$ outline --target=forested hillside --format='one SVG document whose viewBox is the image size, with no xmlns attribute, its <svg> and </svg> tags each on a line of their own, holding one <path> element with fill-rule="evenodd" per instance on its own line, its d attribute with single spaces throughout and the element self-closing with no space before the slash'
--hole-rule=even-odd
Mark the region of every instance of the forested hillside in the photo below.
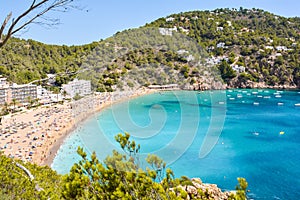
<svg viewBox="0 0 300 200">
<path fill-rule="evenodd" d="M 23 83 L 27 83 L 36 80 L 46 78 L 46 74 L 53 74 L 69 72 L 74 72 L 78 70 L 82 63 L 82 59 L 98 44 L 96 43 L 92 43 L 87 45 L 77 46 L 68 46 L 48 45 L 32 40 L 21 40 L 17 38 L 12 38 L 4 47 L 0 49 L 0 74 L 5 77 L 7 77 L 9 81 L 15 82 L 20 84 Z M 67 80 L 62 80 L 58 79 L 56 84 L 60 85 L 63 82 L 69 80 L 69 76 L 64 76 L 61 78 Z"/>
<path fill-rule="evenodd" d="M 257 9 L 251 9 L 251 10 L 240 8 L 240 10 L 232 9 L 220 9 L 212 11 L 195 11 L 171 15 L 165 18 L 161 18 L 147 25 L 147 27 L 155 27 L 174 28 L 194 39 L 213 56 L 223 58 L 227 61 L 221 63 L 219 67 L 225 82 L 234 87 L 273 86 L 285 85 L 288 87 L 300 87 L 300 17 L 290 18 L 279 16 Z M 234 71 L 228 72 L 233 66 L 237 66 L 239 70 L 245 68 L 240 74 Z"/>
<path fill-rule="evenodd" d="M 57 87 L 74 78 L 74 72 L 81 70 L 79 76 L 91 78 L 95 90 L 102 91 L 122 90 L 140 87 L 144 85 L 176 83 L 184 88 L 195 89 L 218 89 L 228 87 L 280 87 L 293 88 L 300 87 L 300 17 L 288 18 L 279 16 L 257 9 L 242 9 L 220 9 L 212 11 L 195 11 L 171 15 L 165 18 L 161 18 L 138 29 L 127 30 L 116 34 L 106 40 L 80 46 L 67 46 L 47 45 L 31 40 L 21 40 L 14 38 L 0 51 L 0 74 L 14 82 L 25 83 L 46 77 L 46 74 L 61 74 L 55 78 Z M 217 76 L 223 78 L 222 83 L 217 77 Z M 159 31 L 153 31 L 159 26 Z M 177 40 L 178 44 L 171 46 Z"/>
</svg>

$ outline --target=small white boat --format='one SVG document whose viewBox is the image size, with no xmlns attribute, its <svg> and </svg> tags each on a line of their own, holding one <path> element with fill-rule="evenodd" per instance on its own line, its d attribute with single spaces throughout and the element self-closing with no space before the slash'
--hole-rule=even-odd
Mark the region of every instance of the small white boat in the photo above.
<svg viewBox="0 0 300 200">
<path fill-rule="evenodd" d="M 222 102 L 222 101 L 218 103 L 221 105 L 225 104 L 225 102 Z"/>
<path fill-rule="evenodd" d="M 268 96 L 264 96 L 265 99 L 270 99 L 272 97 Z"/>
<path fill-rule="evenodd" d="M 279 95 L 275 95 L 276 98 L 281 98 L 283 96 Z"/>
<path fill-rule="evenodd" d="M 237 98 L 242 98 L 243 97 L 240 93 L 239 95 L 238 93 Z"/>
<path fill-rule="evenodd" d="M 234 100 L 236 99 L 232 97 L 230 98 L 228 99 L 230 100 Z"/>
<path fill-rule="evenodd" d="M 258 132 L 254 132 L 253 135 L 258 136 L 260 134 Z"/>
<path fill-rule="evenodd" d="M 296 107 L 300 107 L 300 103 L 296 103 L 295 105 Z"/>
<path fill-rule="evenodd" d="M 259 93 L 257 92 L 252 92 L 252 94 L 256 95 L 257 94 Z"/>
<path fill-rule="evenodd" d="M 280 106 L 284 105 L 284 103 L 280 102 L 278 102 L 277 105 Z"/>
<path fill-rule="evenodd" d="M 260 98 L 264 97 L 261 95 L 256 96 L 259 98 Z"/>
<path fill-rule="evenodd" d="M 253 105 L 259 105 L 259 102 L 254 102 Z"/>
</svg>

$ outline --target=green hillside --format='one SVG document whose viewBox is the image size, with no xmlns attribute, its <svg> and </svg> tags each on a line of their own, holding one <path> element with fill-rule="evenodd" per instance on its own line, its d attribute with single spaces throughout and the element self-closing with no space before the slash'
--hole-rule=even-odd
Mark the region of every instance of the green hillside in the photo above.
<svg viewBox="0 0 300 200">
<path fill-rule="evenodd" d="M 98 43 L 94 43 L 80 46 L 68 46 L 48 45 L 32 40 L 21 40 L 17 38 L 11 38 L 7 44 L 2 48 L 0 50 L 0 73 L 3 77 L 7 77 L 9 81 L 21 84 L 30 82 L 36 80 L 46 78 L 46 74 L 53 74 L 69 72 L 74 72 L 78 70 L 82 63 L 82 60 L 86 54 L 88 54 Z M 62 79 L 70 80 L 68 76 L 63 76 Z M 57 84 L 60 85 L 60 80 L 57 80 Z"/>
<path fill-rule="evenodd" d="M 299 63 L 300 53 L 300 17 L 287 18 L 256 9 L 247 10 L 241 8 L 240 10 L 232 9 L 220 9 L 212 11 L 195 11 L 175 14 L 159 19 L 140 28 L 123 31 L 105 40 L 81 46 L 69 46 L 47 45 L 31 40 L 21 40 L 14 38 L 0 51 L 0 74 L 14 82 L 21 83 L 27 83 L 33 80 L 45 78 L 48 73 L 54 74 L 59 73 L 56 79 L 57 87 L 74 78 L 74 72 L 79 71 L 79 77 L 91 77 L 95 91 L 104 91 L 134 89 L 146 85 L 176 83 L 184 88 L 195 89 L 219 89 L 227 87 L 280 87 L 293 88 L 300 87 L 300 67 Z M 167 32 L 172 29 L 172 36 L 162 32 Z M 189 61 L 189 56 L 195 58 Z"/>
<path fill-rule="evenodd" d="M 227 64 L 232 65 L 232 64 L 245 67 L 245 73 L 234 74 L 228 79 L 224 79 L 230 86 L 237 87 L 251 87 L 253 82 L 258 83 L 262 86 L 279 86 L 286 85 L 286 87 L 300 87 L 300 65 L 299 61 L 300 55 L 300 17 L 291 18 L 287 18 L 269 13 L 262 10 L 256 9 L 247 10 L 241 8 L 240 10 L 222 9 L 211 11 L 195 11 L 171 15 L 165 18 L 161 18 L 145 26 L 150 27 L 176 27 L 176 29 L 194 39 L 213 56 L 224 56 L 228 58 Z M 224 69 L 220 71 L 224 74 Z"/>
</svg>

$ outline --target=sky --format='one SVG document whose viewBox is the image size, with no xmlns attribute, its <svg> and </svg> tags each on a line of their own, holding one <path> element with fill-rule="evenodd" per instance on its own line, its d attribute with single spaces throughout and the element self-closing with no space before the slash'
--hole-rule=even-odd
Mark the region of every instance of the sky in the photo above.
<svg viewBox="0 0 300 200">
<path fill-rule="evenodd" d="M 300 0 L 104 0 L 74 0 L 76 5 L 82 9 L 74 9 L 67 12 L 52 12 L 47 14 L 47 17 L 60 19 L 60 24 L 53 27 L 47 27 L 36 24 L 31 24 L 28 29 L 15 36 L 20 38 L 36 40 L 47 44 L 70 45 L 79 45 L 86 44 L 103 39 L 107 38 L 119 31 L 131 28 L 137 28 L 157 19 L 161 17 L 165 17 L 171 14 L 196 10 L 213 10 L 217 8 L 259 8 L 281 16 L 290 17 L 300 16 Z M 12 11 L 13 17 L 15 17 L 30 5 L 31 0 L 0 0 L 0 21 L 2 22 L 7 14 Z"/>
</svg>

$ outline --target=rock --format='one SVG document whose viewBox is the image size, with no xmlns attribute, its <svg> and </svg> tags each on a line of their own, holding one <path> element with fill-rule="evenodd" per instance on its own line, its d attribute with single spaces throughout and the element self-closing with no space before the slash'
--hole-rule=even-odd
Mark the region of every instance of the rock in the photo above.
<svg viewBox="0 0 300 200">
<path fill-rule="evenodd" d="M 189 194 L 194 194 L 196 196 L 198 193 L 197 188 L 193 186 L 189 185 L 188 185 L 186 190 L 188 193 Z"/>
<path fill-rule="evenodd" d="M 194 183 L 195 182 L 201 184 L 202 184 L 202 180 L 199 178 L 193 178 L 190 180 Z"/>
<path fill-rule="evenodd" d="M 187 192 L 188 194 L 187 199 L 190 199 L 191 196 L 198 197 L 196 198 L 201 198 L 201 196 L 199 192 L 198 194 L 198 190 L 202 190 L 204 192 L 209 195 L 209 199 L 222 200 L 227 200 L 232 193 L 233 195 L 233 192 L 231 191 L 222 192 L 220 188 L 215 184 L 203 183 L 201 179 L 199 178 L 192 178 L 191 181 L 193 185 L 180 185 L 175 188 L 180 189 Z M 174 192 L 177 190 L 174 188 L 169 189 Z M 176 195 L 181 195 L 178 193 L 176 193 Z"/>
</svg>

